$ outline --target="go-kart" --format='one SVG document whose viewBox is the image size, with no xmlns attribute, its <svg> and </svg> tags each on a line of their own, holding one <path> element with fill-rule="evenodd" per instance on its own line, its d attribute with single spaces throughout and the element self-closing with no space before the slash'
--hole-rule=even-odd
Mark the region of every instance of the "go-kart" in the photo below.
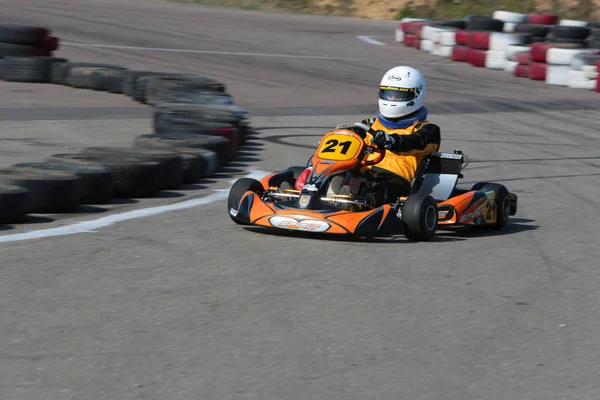
<svg viewBox="0 0 600 400">
<path fill-rule="evenodd" d="M 503 228 L 511 215 L 515 215 L 517 208 L 517 196 L 501 184 L 484 182 L 475 183 L 470 189 L 457 189 L 457 182 L 462 176 L 463 164 L 468 161 L 462 151 L 456 149 L 453 153 L 437 152 L 424 158 L 418 167 L 407 196 L 400 197 L 392 203 L 374 207 L 368 200 L 367 192 L 381 177 L 373 167 L 385 157 L 386 150 L 367 144 L 365 140 L 367 132 L 374 134 L 366 124 L 340 124 L 322 137 L 314 153 L 305 167 L 297 166 L 269 174 L 261 179 L 242 178 L 236 181 L 230 190 L 227 205 L 230 217 L 236 224 L 288 230 L 341 235 L 383 236 L 404 234 L 411 241 L 429 241 L 439 229 L 452 226 L 485 226 L 497 229 Z"/>
</svg>

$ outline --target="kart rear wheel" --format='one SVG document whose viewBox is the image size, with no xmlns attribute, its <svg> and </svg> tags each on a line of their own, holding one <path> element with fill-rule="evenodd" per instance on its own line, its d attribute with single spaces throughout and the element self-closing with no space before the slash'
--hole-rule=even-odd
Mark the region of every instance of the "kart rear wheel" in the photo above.
<svg viewBox="0 0 600 400">
<path fill-rule="evenodd" d="M 402 207 L 402 219 L 405 225 L 405 229 L 404 234 L 407 239 L 414 241 L 430 241 L 436 232 L 438 227 L 438 213 L 436 201 L 430 195 L 412 195 L 407 198 Z"/>
<path fill-rule="evenodd" d="M 231 214 L 230 210 L 238 210 L 239 204 L 242 197 L 247 191 L 251 191 L 256 193 L 260 195 L 265 191 L 262 185 L 258 180 L 250 178 L 241 178 L 236 181 L 231 188 L 229 194 L 227 203 L 227 207 L 228 213 L 233 222 L 237 224 L 244 225 L 248 225 L 248 223 L 236 217 Z"/>
<path fill-rule="evenodd" d="M 495 202 L 497 207 L 496 214 L 496 222 L 485 225 L 494 229 L 502 229 L 507 224 L 511 209 L 509 193 L 506 187 L 500 184 L 487 182 L 478 182 L 472 186 L 471 190 L 492 189 L 495 193 Z"/>
</svg>

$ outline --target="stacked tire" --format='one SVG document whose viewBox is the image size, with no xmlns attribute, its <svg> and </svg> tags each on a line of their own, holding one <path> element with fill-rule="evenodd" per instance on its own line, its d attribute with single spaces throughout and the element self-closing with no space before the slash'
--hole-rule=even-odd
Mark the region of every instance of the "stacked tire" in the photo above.
<svg viewBox="0 0 600 400">
<path fill-rule="evenodd" d="M 600 49 L 600 21 L 590 21 L 587 26 L 590 28 L 590 34 L 587 40 L 586 41 L 586 48 Z"/>
<path fill-rule="evenodd" d="M 499 70 L 505 70 L 512 67 L 506 65 L 509 60 L 509 46 L 528 46 L 531 42 L 531 36 L 523 33 L 505 32 L 505 21 L 500 19 L 480 16 L 471 16 L 468 23 L 469 28 L 467 45 L 469 49 L 467 52 L 467 61 L 473 66 Z M 503 12 L 494 13 L 506 20 L 515 21 L 510 24 L 517 25 L 518 21 L 524 21 L 526 16 L 522 14 Z M 511 25 L 510 31 L 514 30 L 513 25 Z"/>
<path fill-rule="evenodd" d="M 551 47 L 551 45 L 547 43 L 541 42 L 536 42 L 531 45 L 530 62 L 528 68 L 528 76 L 535 80 L 540 80 L 545 81 L 548 69 L 548 64 L 547 59 L 548 51 Z"/>
<path fill-rule="evenodd" d="M 469 45 L 470 32 L 465 29 L 455 31 L 455 45 L 452 50 L 452 54 L 451 57 L 453 61 L 462 62 L 467 62 L 468 58 L 469 48 L 468 43 Z"/>
<path fill-rule="evenodd" d="M 504 21 L 489 17 L 476 15 L 472 15 L 466 18 L 467 23 L 468 39 L 467 44 L 468 48 L 467 53 L 467 62 L 473 66 L 478 67 L 485 68 L 489 49 L 490 51 L 490 40 L 492 32 L 503 32 L 504 26 Z"/>
<path fill-rule="evenodd" d="M 45 27 L 36 27 L 6 24 L 0 24 L 0 78 L 6 81 L 15 82 L 48 83 L 50 79 L 50 73 L 53 63 L 66 61 L 52 56 L 59 46 L 59 39 L 51 34 L 51 30 Z"/>
<path fill-rule="evenodd" d="M 576 54 L 572 59 L 570 65 L 570 70 L 568 73 L 568 77 L 567 86 L 578 89 L 595 90 L 597 86 L 598 73 L 596 64 L 600 61 L 600 49 L 592 50 L 594 49 L 589 49 L 584 53 Z"/>
<path fill-rule="evenodd" d="M 55 36 L 51 36 L 51 30 L 45 27 L 36 27 L 6 24 L 0 24 L 0 57 L 15 56 L 32 56 L 51 57 L 59 46 L 59 39 Z"/>
<path fill-rule="evenodd" d="M 516 63 L 513 73 L 514 76 L 519 77 L 525 77 L 530 78 L 530 66 L 532 63 L 531 51 L 522 52 L 518 52 L 514 54 L 514 61 L 510 61 Z"/>
<path fill-rule="evenodd" d="M 423 22 L 428 20 L 420 18 L 403 18 L 400 22 L 396 27 L 395 36 L 395 40 L 405 44 L 404 40 L 406 33 L 414 34 L 410 32 L 414 32 L 412 25 L 408 25 L 409 23 L 414 22 Z M 405 31 L 409 28 L 409 32 Z"/>
<path fill-rule="evenodd" d="M 421 49 L 421 31 L 424 26 L 430 25 L 430 22 L 425 20 L 412 20 L 410 21 L 401 23 L 400 26 L 403 33 L 403 44 L 408 47 L 412 47 L 416 49 Z"/>
<path fill-rule="evenodd" d="M 465 29 L 467 23 L 463 20 L 442 20 L 433 22 L 431 25 L 424 26 L 421 30 L 421 50 L 427 51 L 435 55 L 447 58 L 452 56 L 453 47 L 456 45 L 456 40 L 455 36 L 458 29 Z"/>
<path fill-rule="evenodd" d="M 561 86 L 569 86 L 569 82 L 573 82 L 576 87 L 580 72 L 571 73 L 571 64 L 574 62 L 575 56 L 586 53 L 590 50 L 586 48 L 586 41 L 590 33 L 590 29 L 586 27 L 569 25 L 568 21 L 566 25 L 556 25 L 551 28 L 549 36 L 549 40 L 546 44 L 548 47 L 546 57 L 548 66 L 547 67 L 546 83 L 550 85 Z"/>
<path fill-rule="evenodd" d="M 493 19 L 499 20 L 504 22 L 503 27 L 503 32 L 510 33 L 514 32 L 514 28 L 519 24 L 526 23 L 528 20 L 528 15 L 514 12 L 510 12 L 501 10 L 496 10 L 492 15 Z"/>
</svg>

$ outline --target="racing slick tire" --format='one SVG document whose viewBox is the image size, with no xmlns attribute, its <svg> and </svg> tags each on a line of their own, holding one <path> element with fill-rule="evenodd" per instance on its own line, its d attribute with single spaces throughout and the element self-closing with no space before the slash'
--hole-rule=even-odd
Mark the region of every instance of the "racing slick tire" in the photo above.
<svg viewBox="0 0 600 400">
<path fill-rule="evenodd" d="M 509 193 L 506 187 L 503 185 L 495 183 L 483 182 L 478 182 L 472 186 L 471 190 L 491 189 L 495 192 L 497 208 L 496 221 L 495 223 L 484 225 L 497 230 L 502 229 L 507 224 L 511 211 L 511 205 Z"/>
<path fill-rule="evenodd" d="M 238 210 L 240 200 L 244 194 L 248 191 L 252 191 L 258 194 L 262 194 L 264 191 L 262 184 L 258 180 L 251 178 L 240 178 L 235 182 L 231 188 L 228 196 L 227 207 L 228 213 L 233 222 L 240 225 L 249 225 L 249 223 L 240 219 L 235 216 L 231 214 L 231 210 Z"/>
<path fill-rule="evenodd" d="M 402 220 L 405 226 L 404 234 L 406 238 L 412 241 L 430 241 L 436 232 L 438 227 L 438 214 L 436 201 L 430 195 L 412 195 L 407 198 L 402 207 Z"/>
</svg>

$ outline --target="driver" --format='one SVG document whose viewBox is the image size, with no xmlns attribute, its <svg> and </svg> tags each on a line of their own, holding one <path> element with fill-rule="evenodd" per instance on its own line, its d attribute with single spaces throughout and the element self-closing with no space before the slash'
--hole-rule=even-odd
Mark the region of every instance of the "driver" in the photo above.
<svg viewBox="0 0 600 400">
<path fill-rule="evenodd" d="M 387 71 L 381 79 L 379 90 L 378 111 L 376 117 L 366 119 L 360 122 L 371 127 L 366 139 L 367 143 L 387 150 L 385 157 L 381 162 L 368 168 L 382 178 L 369 191 L 367 195 L 372 206 L 377 207 L 387 203 L 393 202 L 399 197 L 408 195 L 417 167 L 425 156 L 439 150 L 441 139 L 440 126 L 431 123 L 426 120 L 428 112 L 424 105 L 424 99 L 426 92 L 426 83 L 423 75 L 419 70 L 406 66 L 398 66 Z M 372 154 L 369 159 L 377 158 L 377 154 Z"/>
</svg>

